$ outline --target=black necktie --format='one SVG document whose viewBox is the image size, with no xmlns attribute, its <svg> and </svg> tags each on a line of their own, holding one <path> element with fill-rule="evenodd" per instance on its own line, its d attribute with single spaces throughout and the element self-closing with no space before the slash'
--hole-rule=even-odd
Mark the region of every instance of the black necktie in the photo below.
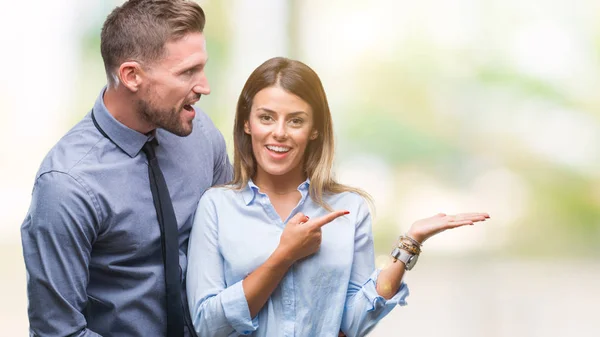
<svg viewBox="0 0 600 337">
<path fill-rule="evenodd" d="M 149 165 L 148 173 L 149 173 L 150 186 L 161 232 L 161 238 L 163 258 L 165 273 L 167 314 L 167 337 L 182 337 L 184 334 L 184 323 L 181 293 L 182 289 L 181 287 L 179 261 L 179 239 L 177 222 L 169 192 L 163 175 L 155 155 L 154 147 L 157 143 L 155 137 L 153 140 L 144 144 L 143 150 L 147 157 Z"/>
</svg>

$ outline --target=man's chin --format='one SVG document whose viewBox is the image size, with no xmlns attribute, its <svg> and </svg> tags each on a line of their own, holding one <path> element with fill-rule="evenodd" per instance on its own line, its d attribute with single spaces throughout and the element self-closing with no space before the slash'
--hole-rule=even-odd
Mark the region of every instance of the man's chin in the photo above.
<svg viewBox="0 0 600 337">
<path fill-rule="evenodd" d="M 193 129 L 193 125 L 190 123 L 189 127 L 182 131 L 184 132 L 178 135 L 182 137 L 186 137 L 188 136 L 192 133 Z"/>
<path fill-rule="evenodd" d="M 188 110 L 184 108 L 182 108 L 179 115 L 182 120 L 178 131 L 181 131 L 177 133 L 174 133 L 182 137 L 188 136 L 192 132 L 193 128 L 193 120 L 195 119 L 195 115 L 196 115 L 195 111 L 192 106 L 192 110 Z"/>
<path fill-rule="evenodd" d="M 181 128 L 178 130 L 177 131 L 179 132 L 171 132 L 181 137 L 186 137 L 190 135 L 192 132 L 193 128 L 191 124 L 190 125 L 185 127 L 186 128 Z"/>
<path fill-rule="evenodd" d="M 173 134 L 181 137 L 185 137 L 190 135 L 192 133 L 193 129 L 193 124 L 191 121 L 188 123 L 183 123 L 180 125 L 176 127 L 160 127 L 163 129 Z"/>
</svg>

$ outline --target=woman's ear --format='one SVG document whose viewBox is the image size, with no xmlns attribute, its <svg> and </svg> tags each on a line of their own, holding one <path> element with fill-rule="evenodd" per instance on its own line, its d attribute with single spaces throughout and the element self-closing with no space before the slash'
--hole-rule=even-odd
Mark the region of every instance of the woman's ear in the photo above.
<svg viewBox="0 0 600 337">
<path fill-rule="evenodd" d="M 250 122 L 246 121 L 244 123 L 244 130 L 246 134 L 250 135 L 251 132 L 250 131 L 249 123 Z"/>
<path fill-rule="evenodd" d="M 313 130 L 311 133 L 310 140 L 314 140 L 317 139 L 318 135 L 318 131 L 317 130 Z"/>
</svg>

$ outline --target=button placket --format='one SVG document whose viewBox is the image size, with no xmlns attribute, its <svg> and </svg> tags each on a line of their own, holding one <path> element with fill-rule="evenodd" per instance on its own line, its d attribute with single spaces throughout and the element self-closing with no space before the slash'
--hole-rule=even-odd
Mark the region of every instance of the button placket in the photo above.
<svg viewBox="0 0 600 337">
<path fill-rule="evenodd" d="M 295 301 L 294 278 L 294 272 L 293 267 L 289 271 L 283 281 L 282 294 L 284 317 L 284 336 L 294 337 L 295 321 L 296 320 L 295 313 Z"/>
</svg>

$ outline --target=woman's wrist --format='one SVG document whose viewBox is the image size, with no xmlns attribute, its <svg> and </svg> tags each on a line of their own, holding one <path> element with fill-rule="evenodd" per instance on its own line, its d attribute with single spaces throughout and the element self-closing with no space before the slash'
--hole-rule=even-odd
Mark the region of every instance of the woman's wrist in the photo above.
<svg viewBox="0 0 600 337">
<path fill-rule="evenodd" d="M 273 253 L 270 258 L 275 266 L 280 267 L 289 268 L 295 263 L 294 259 L 290 257 L 291 255 L 283 248 L 279 246 L 276 249 Z"/>
<path fill-rule="evenodd" d="M 420 245 L 422 245 L 425 240 L 425 238 L 418 234 L 413 231 L 412 232 L 412 227 L 406 234 L 407 237 L 414 240 Z"/>
</svg>

